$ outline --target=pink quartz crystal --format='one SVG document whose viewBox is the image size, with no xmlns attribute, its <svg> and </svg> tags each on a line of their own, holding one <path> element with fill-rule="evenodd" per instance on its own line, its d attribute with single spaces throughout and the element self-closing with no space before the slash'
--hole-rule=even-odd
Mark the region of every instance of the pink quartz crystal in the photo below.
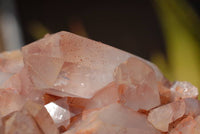
<svg viewBox="0 0 200 134">
<path fill-rule="evenodd" d="M 190 83 L 177 81 L 173 84 L 166 79 L 155 65 L 141 58 L 113 47 L 67 32 L 59 32 L 59 33 L 48 35 L 41 39 L 23 47 L 21 51 L 4 52 L 0 54 L 0 134 L 161 134 L 165 133 L 174 134 L 200 134 L 200 103 L 197 99 L 198 93 L 198 89 Z"/>
<path fill-rule="evenodd" d="M 23 96 L 16 93 L 9 89 L 0 89 L 0 115 L 4 116 L 8 114 L 21 109 L 25 103 L 25 98 Z"/>
<path fill-rule="evenodd" d="M 150 111 L 148 118 L 148 121 L 152 123 L 154 127 L 161 131 L 166 132 L 168 131 L 169 124 L 176 120 L 177 119 L 183 116 L 185 112 L 185 104 L 183 100 L 179 101 L 178 101 L 167 104 L 154 109 Z"/>
<path fill-rule="evenodd" d="M 172 94 L 172 100 L 177 100 L 183 98 L 197 98 L 198 94 L 198 89 L 190 83 L 188 82 L 180 82 L 178 81 L 174 83 L 170 89 Z"/>
<path fill-rule="evenodd" d="M 194 130 L 194 134 L 199 134 L 200 132 L 200 116 L 198 116 L 195 118 L 196 124 Z"/>
<path fill-rule="evenodd" d="M 90 98 L 98 91 L 109 83 L 114 81 L 113 74 L 116 67 L 123 62 L 124 62 L 130 57 L 140 58 L 130 54 L 107 45 L 84 38 L 67 32 L 60 32 L 54 35 L 50 35 L 40 40 L 30 44 L 22 48 L 22 51 L 24 58 L 25 67 L 29 67 L 29 73 L 31 73 L 31 79 L 35 87 L 40 89 L 47 88 L 53 88 L 60 92 L 60 94 L 72 95 L 86 98 Z M 153 73 L 159 77 L 158 79 L 162 79 L 162 75 L 158 71 Z M 157 70 L 155 66 L 149 63 L 145 63 L 150 65 L 153 70 Z M 59 95 L 59 92 L 56 93 Z"/>
<path fill-rule="evenodd" d="M 194 130 L 196 129 L 194 129 L 196 125 L 196 121 L 192 118 L 194 117 L 189 116 L 188 117 L 184 119 L 172 130 L 171 130 L 169 134 L 194 134 Z"/>
<path fill-rule="evenodd" d="M 141 114 L 130 109 L 120 104 L 111 104 L 110 106 L 104 107 L 99 110 L 90 111 L 85 113 L 86 115 L 83 116 L 82 120 L 79 125 L 78 125 L 65 134 L 71 133 L 82 134 L 87 134 L 91 133 L 98 134 L 111 134 L 109 133 L 118 134 L 116 133 L 123 134 L 160 134 L 160 132 L 154 128 L 153 127 L 147 120 L 145 115 Z"/>
<path fill-rule="evenodd" d="M 17 51 L 5 52 L 1 53 L 0 56 L 0 70 L 3 72 L 5 72 L 13 74 L 19 72 L 23 67 L 24 66 L 22 54 L 20 51 L 21 50 L 15 50 Z"/>
<path fill-rule="evenodd" d="M 121 101 L 127 106 L 137 111 L 138 110 L 140 109 L 149 110 L 154 107 L 158 106 L 160 103 L 160 98 L 158 89 L 158 85 L 157 81 L 156 74 L 152 67 L 141 60 L 135 57 L 130 57 L 126 62 L 121 64 L 116 68 L 115 73 L 115 79 L 119 84 L 123 84 L 127 85 L 122 92 L 120 96 Z"/>
<path fill-rule="evenodd" d="M 15 112 L 13 113 L 7 117 L 6 116 L 3 122 L 4 124 L 4 134 L 42 134 L 42 131 L 38 128 L 37 124 L 34 120 L 32 116 L 23 112 Z"/>
<path fill-rule="evenodd" d="M 51 102 L 45 105 L 45 107 L 52 118 L 55 124 L 59 127 L 63 126 L 63 127 L 67 128 L 70 122 L 70 117 L 71 117 L 68 104 L 67 103 L 67 98 L 64 98 L 57 100 L 53 102 Z"/>
<path fill-rule="evenodd" d="M 15 50 L 17 51 L 5 52 L 1 53 L 0 56 L 0 85 L 1 89 L 3 87 L 2 84 L 8 80 L 11 76 L 20 71 L 23 67 L 24 66 L 22 54 L 19 50 Z"/>
<path fill-rule="evenodd" d="M 42 105 L 32 102 L 28 101 L 25 105 L 24 110 L 26 110 L 35 120 L 38 126 L 43 132 L 45 134 L 59 134 L 58 130 L 55 123 L 54 124 L 53 117 L 52 119 L 50 113 L 48 113 L 47 109 Z"/>
</svg>

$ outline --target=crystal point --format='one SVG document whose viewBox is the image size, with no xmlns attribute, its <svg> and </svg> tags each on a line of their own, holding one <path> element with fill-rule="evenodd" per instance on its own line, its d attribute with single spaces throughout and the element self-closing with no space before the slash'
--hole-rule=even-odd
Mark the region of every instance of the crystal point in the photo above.
<svg viewBox="0 0 200 134">
<path fill-rule="evenodd" d="M 198 94 L 198 88 L 187 82 L 178 82 L 172 83 L 165 78 L 156 66 L 152 63 L 129 53 L 96 41 L 91 40 L 68 32 L 60 32 L 53 34 L 49 34 L 39 40 L 25 46 L 20 50 L 0 53 L 0 134 L 164 134 L 180 134 L 200 134 L 200 102 L 197 98 Z"/>
<path fill-rule="evenodd" d="M 139 60 L 140 58 L 120 50 L 104 44 L 99 42 L 94 41 L 66 32 L 61 32 L 48 36 L 27 46 L 23 47 L 22 52 L 24 57 L 25 66 L 31 66 L 32 74 L 36 77 L 31 80 L 40 79 L 39 81 L 35 81 L 36 86 L 40 86 L 37 88 L 44 88 L 45 86 L 49 86 L 54 82 L 55 82 L 53 88 L 54 88 L 61 92 L 66 93 L 72 94 L 77 96 L 86 98 L 90 98 L 98 91 L 109 83 L 114 80 L 113 75 L 114 69 L 121 63 L 126 61 L 130 57 L 134 57 Z M 156 74 L 159 78 L 157 79 L 162 79 L 162 74 L 157 70 Z M 50 73 L 46 73 L 46 67 L 41 67 L 43 66 L 48 66 L 48 69 L 53 69 Z M 151 65 L 154 70 L 158 69 L 150 63 L 146 62 L 150 67 Z M 58 75 L 57 69 L 59 69 L 63 63 L 63 66 Z M 47 62 L 42 62 L 42 58 L 46 57 Z M 44 80 L 45 75 L 51 76 Z M 58 60 L 53 61 L 52 62 L 53 58 Z M 29 60 L 30 56 L 32 58 Z M 56 83 L 55 78 L 57 78 Z M 37 66 L 38 63 L 40 66 Z M 48 60 L 48 56 L 50 60 Z"/>
<path fill-rule="evenodd" d="M 184 101 L 180 100 L 182 101 L 178 101 L 170 103 L 154 109 L 150 111 L 149 115 L 148 116 L 148 120 L 153 126 L 159 130 L 164 131 L 162 132 L 167 132 L 168 130 L 169 124 L 176 120 L 177 119 L 181 117 L 185 114 L 185 105 Z"/>
<path fill-rule="evenodd" d="M 124 84 L 126 85 L 122 92 L 121 97 L 122 101 L 124 101 L 125 105 L 135 110 L 143 109 L 148 110 L 159 105 L 160 103 L 160 98 L 158 88 L 157 80 L 155 72 L 152 67 L 143 61 L 137 58 L 133 57 L 130 57 L 126 62 L 121 64 L 116 68 L 115 73 L 115 77 L 116 81 L 120 84 Z"/>
</svg>

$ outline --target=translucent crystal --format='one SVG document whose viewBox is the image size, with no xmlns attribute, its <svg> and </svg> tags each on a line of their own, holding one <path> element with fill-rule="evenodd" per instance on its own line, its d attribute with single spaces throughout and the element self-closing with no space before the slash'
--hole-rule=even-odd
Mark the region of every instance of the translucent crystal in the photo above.
<svg viewBox="0 0 200 134">
<path fill-rule="evenodd" d="M 29 101 L 28 101 L 24 107 L 24 110 L 28 111 L 30 115 L 32 115 L 43 132 L 45 134 L 59 134 L 58 128 L 56 126 L 53 120 L 46 109 L 43 105 L 39 104 Z"/>
<path fill-rule="evenodd" d="M 166 79 L 155 65 L 141 58 L 110 46 L 67 32 L 61 32 L 51 35 L 47 35 L 42 39 L 25 46 L 21 50 L 0 53 L 0 134 L 159 134 L 163 133 L 178 134 L 196 134 L 200 133 L 200 102 L 197 98 L 198 94 L 198 88 L 187 82 L 175 82 L 173 84 Z"/>
<path fill-rule="evenodd" d="M 16 93 L 11 90 L 7 89 L 0 89 L 0 115 L 3 116 L 4 116 L 12 112 L 20 110 L 23 106 L 25 102 L 25 98 L 22 96 Z"/>
<path fill-rule="evenodd" d="M 36 123 L 32 117 L 31 115 L 23 113 L 24 112 L 15 112 L 13 113 L 7 117 L 5 117 L 3 124 L 4 122 L 4 134 L 43 134 L 39 127 L 38 127 Z"/>
<path fill-rule="evenodd" d="M 185 115 L 191 115 L 195 117 L 200 114 L 200 104 L 199 100 L 192 98 L 188 98 L 184 99 L 184 101 L 186 106 Z"/>
<path fill-rule="evenodd" d="M 119 104 L 113 104 L 96 111 L 86 112 L 80 124 L 72 130 L 71 129 L 68 133 L 67 131 L 66 134 L 73 133 L 79 133 L 83 134 L 92 133 L 99 134 L 116 133 L 123 134 L 121 133 L 132 134 L 156 134 L 160 134 L 160 132 L 153 128 L 148 122 L 145 115 L 140 114 L 125 107 Z"/>
<path fill-rule="evenodd" d="M 29 73 L 31 74 L 31 78 L 37 88 L 51 87 L 61 92 L 74 95 L 78 97 L 90 98 L 98 91 L 109 83 L 113 81 L 113 73 L 115 68 L 121 63 L 126 61 L 129 57 L 133 57 L 138 58 L 135 56 L 130 54 L 99 42 L 94 41 L 66 32 L 60 32 L 53 35 L 49 35 L 42 39 L 22 48 L 23 57 L 24 57 L 25 66 L 29 68 Z M 147 65 L 148 63 L 156 71 L 156 75 L 161 81 L 162 75 L 154 65 L 150 63 L 145 61 Z M 48 67 L 48 70 L 45 68 Z"/>
<path fill-rule="evenodd" d="M 58 127 L 62 126 L 66 128 L 67 128 L 68 124 L 69 126 L 71 116 L 70 113 L 69 108 L 67 102 L 67 98 L 62 98 L 64 99 L 60 99 L 54 102 L 51 102 L 45 105 L 45 107 L 52 118 L 54 122 Z"/>
<path fill-rule="evenodd" d="M 198 89 L 190 83 L 188 82 L 182 82 L 176 81 L 172 86 L 170 89 L 172 93 L 172 100 L 177 100 L 183 98 L 197 98 L 198 94 Z"/>
<path fill-rule="evenodd" d="M 159 105 L 160 103 L 160 99 L 156 75 L 152 67 L 147 64 L 143 61 L 137 58 L 133 57 L 130 57 L 126 62 L 121 64 L 116 68 L 115 73 L 115 77 L 116 81 L 120 84 L 124 84 L 126 85 L 123 90 L 122 88 L 120 98 L 123 103 L 127 106 L 135 110 L 143 109 L 148 110 Z"/>
<path fill-rule="evenodd" d="M 0 54 L 0 71 L 3 72 L 14 74 L 20 71 L 23 67 L 24 66 L 23 59 L 21 51 L 17 50 L 16 51 L 4 52 Z"/>
<path fill-rule="evenodd" d="M 168 130 L 169 124 L 176 120 L 177 119 L 181 117 L 185 114 L 185 104 L 183 100 L 179 101 L 178 101 L 167 104 L 154 109 L 150 111 L 149 115 L 148 116 L 148 120 L 153 126 L 159 130 L 164 131 L 162 132 L 167 132 Z"/>
<path fill-rule="evenodd" d="M 90 101 L 88 101 L 86 105 L 86 109 L 91 109 L 100 108 L 108 105 L 111 104 L 119 102 L 120 98 L 119 99 L 120 94 L 119 96 L 119 90 L 118 90 L 119 88 L 117 84 L 113 82 L 109 84 L 98 92 L 92 97 Z"/>
<path fill-rule="evenodd" d="M 195 118 L 196 124 L 194 130 L 194 134 L 199 134 L 200 132 L 200 116 L 198 116 Z"/>
<path fill-rule="evenodd" d="M 196 121 L 192 118 L 194 117 L 189 116 L 188 117 L 182 120 L 169 134 L 194 134 L 194 129 L 196 125 Z"/>
</svg>

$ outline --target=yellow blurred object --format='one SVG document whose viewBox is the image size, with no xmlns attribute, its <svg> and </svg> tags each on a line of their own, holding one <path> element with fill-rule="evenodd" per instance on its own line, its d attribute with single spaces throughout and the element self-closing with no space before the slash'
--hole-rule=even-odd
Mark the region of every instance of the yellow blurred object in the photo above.
<svg viewBox="0 0 200 134">
<path fill-rule="evenodd" d="M 167 61 L 162 53 L 159 52 L 155 52 L 155 53 L 151 55 L 151 61 L 156 64 L 165 76 L 167 78 L 172 81 L 174 81 L 174 77 L 170 67 L 169 68 L 169 63 L 168 65 Z"/>
<path fill-rule="evenodd" d="M 44 37 L 45 33 L 46 34 L 51 32 L 43 25 L 39 22 L 35 21 L 30 23 L 28 28 L 30 33 L 35 40 L 37 40 L 43 37 Z"/>
<path fill-rule="evenodd" d="M 167 75 L 168 77 L 170 73 L 173 78 L 170 77 L 171 80 L 189 81 L 190 82 L 199 88 L 200 88 L 200 59 L 199 61 L 200 55 L 200 22 L 197 16 L 190 6 L 188 5 L 186 1 L 182 0 L 155 0 L 156 6 L 156 7 L 163 30 L 164 35 L 166 40 L 167 56 L 169 64 L 170 65 L 163 65 L 167 67 L 161 67 L 162 72 Z M 165 63 L 165 61 L 161 61 L 157 60 L 154 58 L 152 58 L 154 63 L 159 65 L 158 66 L 160 67 L 162 63 Z M 167 71 L 171 71 L 169 72 L 163 71 L 162 69 L 165 69 L 168 68 Z"/>
</svg>

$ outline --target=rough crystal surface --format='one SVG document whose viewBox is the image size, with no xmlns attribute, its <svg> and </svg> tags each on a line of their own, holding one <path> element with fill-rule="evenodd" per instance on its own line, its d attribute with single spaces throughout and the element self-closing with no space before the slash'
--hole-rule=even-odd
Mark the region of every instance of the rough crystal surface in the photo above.
<svg viewBox="0 0 200 134">
<path fill-rule="evenodd" d="M 172 93 L 172 99 L 175 100 L 181 99 L 184 98 L 196 98 L 198 95 L 198 89 L 190 83 L 188 82 L 182 82 L 178 81 L 174 83 L 170 89 Z"/>
<path fill-rule="evenodd" d="M 200 103 L 197 99 L 198 93 L 198 88 L 187 82 L 176 82 L 172 84 L 166 79 L 155 65 L 143 59 L 113 47 L 67 32 L 60 32 L 55 34 L 49 35 L 22 48 L 22 51 L 18 50 L 10 52 L 6 52 L 0 53 L 0 134 L 161 134 L 165 133 L 174 134 L 200 134 Z"/>
</svg>

